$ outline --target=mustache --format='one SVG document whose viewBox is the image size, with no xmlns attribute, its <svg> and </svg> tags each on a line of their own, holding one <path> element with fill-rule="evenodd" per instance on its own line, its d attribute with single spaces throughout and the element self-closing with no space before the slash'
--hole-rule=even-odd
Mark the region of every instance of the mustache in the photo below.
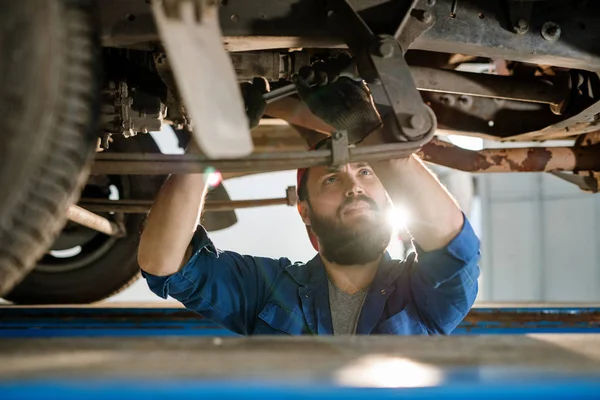
<svg viewBox="0 0 600 400">
<path fill-rule="evenodd" d="M 369 205 L 370 209 L 375 211 L 379 211 L 379 208 L 376 202 L 371 198 L 365 195 L 361 194 L 351 197 L 347 197 L 343 202 L 338 209 L 338 215 L 341 215 L 346 208 L 356 203 L 363 202 Z"/>
</svg>

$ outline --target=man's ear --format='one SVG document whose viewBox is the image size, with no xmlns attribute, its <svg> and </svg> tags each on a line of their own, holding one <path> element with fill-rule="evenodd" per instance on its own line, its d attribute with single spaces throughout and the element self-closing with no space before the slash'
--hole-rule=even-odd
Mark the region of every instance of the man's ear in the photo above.
<svg viewBox="0 0 600 400">
<path fill-rule="evenodd" d="M 311 224 L 309 213 L 309 209 L 308 202 L 306 201 L 299 201 L 297 205 L 300 215 L 305 225 L 310 226 Z"/>
</svg>

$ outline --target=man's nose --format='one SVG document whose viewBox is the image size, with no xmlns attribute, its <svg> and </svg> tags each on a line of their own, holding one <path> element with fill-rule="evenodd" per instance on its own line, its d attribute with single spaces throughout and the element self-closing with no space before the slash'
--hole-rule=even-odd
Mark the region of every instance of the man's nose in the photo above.
<svg viewBox="0 0 600 400">
<path fill-rule="evenodd" d="M 348 181 L 346 192 L 346 197 L 350 197 L 355 196 L 360 194 L 364 194 L 364 190 L 357 180 L 358 179 L 349 178 Z"/>
</svg>

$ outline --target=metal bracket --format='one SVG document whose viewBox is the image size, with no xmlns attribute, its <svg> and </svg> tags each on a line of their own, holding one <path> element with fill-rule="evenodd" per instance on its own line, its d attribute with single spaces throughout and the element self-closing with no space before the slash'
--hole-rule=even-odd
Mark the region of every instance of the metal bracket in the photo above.
<svg viewBox="0 0 600 400">
<path fill-rule="evenodd" d="M 350 162 L 350 157 L 348 149 L 348 138 L 347 131 L 343 130 L 341 131 L 337 131 L 332 134 L 332 138 L 331 142 L 332 146 L 331 152 L 332 156 L 332 166 L 339 166 L 347 164 Z"/>
<path fill-rule="evenodd" d="M 234 158 L 248 155 L 253 151 L 253 146 L 243 102 L 236 75 L 229 56 L 224 48 L 219 24 L 218 3 L 214 0 L 153 0 L 152 9 L 159 33 L 168 55 L 181 97 L 192 120 L 192 135 L 204 153 L 211 158 Z"/>
<path fill-rule="evenodd" d="M 414 9 L 416 5 L 421 4 L 422 0 L 414 0 L 394 36 L 376 37 L 367 25 L 346 0 L 330 0 L 327 9 L 328 23 L 331 29 L 342 37 L 355 57 L 358 69 L 362 78 L 370 84 L 380 84 L 386 99 L 377 99 L 377 90 L 372 93 L 377 104 L 390 104 L 395 118 L 384 118 L 388 123 L 388 131 L 393 134 L 389 137 L 392 141 L 411 142 L 433 135 L 437 124 L 435 115 L 423 101 L 417 89 L 409 68 L 404 58 L 404 50 L 397 38 L 403 38 L 405 48 L 421 33 L 430 28 L 435 22 L 435 16 L 428 9 Z"/>
<path fill-rule="evenodd" d="M 574 173 L 570 173 L 559 171 L 553 171 L 549 173 L 561 179 L 578 186 L 581 190 L 594 193 L 598 192 L 598 182 L 597 178 L 590 176 L 585 176 Z"/>
<path fill-rule="evenodd" d="M 298 199 L 297 190 L 296 186 L 288 186 L 286 190 L 286 195 L 287 205 L 290 206 L 294 206 L 298 203 Z"/>
<path fill-rule="evenodd" d="M 422 34 L 435 25 L 436 21 L 436 16 L 432 9 L 436 1 L 413 0 L 408 10 L 399 26 L 394 34 L 394 38 L 399 42 L 404 54 L 413 42 Z"/>
</svg>

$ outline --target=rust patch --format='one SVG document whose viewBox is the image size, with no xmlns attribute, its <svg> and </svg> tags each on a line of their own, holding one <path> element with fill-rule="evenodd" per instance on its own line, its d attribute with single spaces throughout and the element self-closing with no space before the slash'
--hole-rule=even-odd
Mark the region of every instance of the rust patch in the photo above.
<svg viewBox="0 0 600 400">
<path fill-rule="evenodd" d="M 495 166 L 501 164 L 504 157 L 500 155 L 492 155 L 491 158 Z"/>
<path fill-rule="evenodd" d="M 552 152 L 548 149 L 544 148 L 530 148 L 527 153 L 526 159 L 522 162 L 520 171 L 534 172 L 537 171 L 545 171 L 548 163 L 553 156 Z"/>
<path fill-rule="evenodd" d="M 426 161 L 456 169 L 469 172 L 476 172 L 487 169 L 493 166 L 485 156 L 477 152 L 468 150 L 437 140 L 433 140 L 421 148 L 420 156 Z"/>
</svg>

